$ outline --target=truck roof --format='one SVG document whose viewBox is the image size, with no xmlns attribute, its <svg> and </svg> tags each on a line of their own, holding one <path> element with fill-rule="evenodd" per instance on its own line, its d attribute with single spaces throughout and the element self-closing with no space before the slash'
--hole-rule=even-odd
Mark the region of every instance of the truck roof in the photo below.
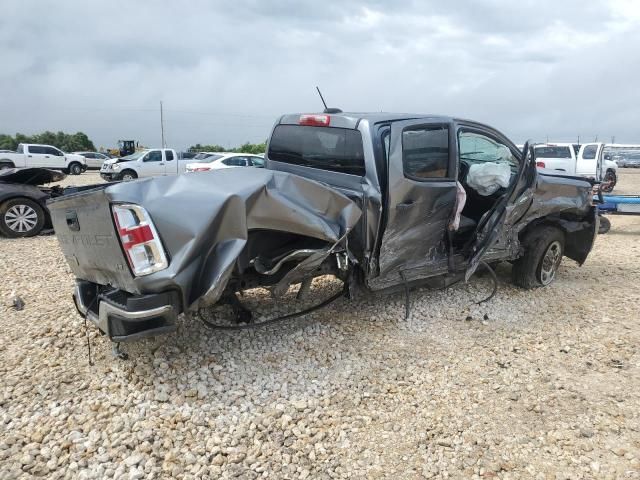
<svg viewBox="0 0 640 480">
<path fill-rule="evenodd" d="M 334 113 L 312 112 L 295 113 L 285 114 L 280 117 L 279 123 L 284 124 L 298 124 L 301 115 L 329 115 L 332 121 L 331 126 L 346 128 L 355 128 L 361 120 L 367 120 L 371 123 L 379 123 L 406 120 L 418 118 L 428 118 L 434 120 L 441 120 L 444 122 L 452 121 L 451 117 L 439 115 L 427 114 L 391 113 L 387 112 L 346 112 Z"/>
<path fill-rule="evenodd" d="M 335 127 L 356 129 L 361 120 L 366 120 L 371 124 L 382 123 L 423 118 L 432 121 L 447 123 L 454 121 L 462 121 L 468 124 L 472 124 L 494 130 L 495 128 L 477 121 L 437 114 L 411 113 L 371 112 L 345 112 L 335 113 L 313 112 L 303 112 L 286 114 L 281 116 L 278 122 L 280 124 L 299 124 L 301 115 L 329 115 L 331 118 L 330 126 Z"/>
</svg>

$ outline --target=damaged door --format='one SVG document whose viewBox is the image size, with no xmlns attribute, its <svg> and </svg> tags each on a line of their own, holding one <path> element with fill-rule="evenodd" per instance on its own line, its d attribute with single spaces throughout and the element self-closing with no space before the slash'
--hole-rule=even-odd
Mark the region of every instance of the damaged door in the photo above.
<svg viewBox="0 0 640 480">
<path fill-rule="evenodd" d="M 474 274 L 484 254 L 504 231 L 506 223 L 510 223 L 524 214 L 530 203 L 532 192 L 526 189 L 528 181 L 525 177 L 525 173 L 532 170 L 535 174 L 535 160 L 531 161 L 529 143 L 526 142 L 521 154 L 515 157 L 519 159 L 519 166 L 512 179 L 509 187 L 505 193 L 492 209 L 485 214 L 477 226 L 475 242 L 472 247 L 465 275 L 465 282 Z"/>
<path fill-rule="evenodd" d="M 378 259 L 379 275 L 370 281 L 371 288 L 378 289 L 408 281 L 435 275 L 447 269 L 446 229 L 453 212 L 456 197 L 455 136 L 449 123 L 435 122 L 427 118 L 392 123 L 383 140 L 387 154 L 388 172 L 388 185 L 385 226 Z"/>
</svg>

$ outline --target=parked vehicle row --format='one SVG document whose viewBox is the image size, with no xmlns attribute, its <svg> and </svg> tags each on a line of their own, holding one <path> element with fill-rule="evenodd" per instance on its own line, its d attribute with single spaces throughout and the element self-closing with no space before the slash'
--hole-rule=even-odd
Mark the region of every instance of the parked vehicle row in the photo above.
<svg viewBox="0 0 640 480">
<path fill-rule="evenodd" d="M 264 167 L 264 158 L 260 156 L 241 153 L 236 153 L 220 152 L 216 153 L 212 152 L 205 153 L 196 155 L 191 162 L 186 165 L 186 172 L 200 172 L 238 167 L 256 167 L 260 168 Z"/>
<path fill-rule="evenodd" d="M 122 158 L 105 161 L 100 170 L 101 177 L 108 181 L 123 180 L 127 181 L 146 177 L 175 175 L 186 172 L 198 172 L 236 167 L 263 166 L 264 159 L 258 156 L 239 153 L 228 153 L 202 152 L 189 159 L 180 158 L 174 149 L 149 149 L 135 152 L 131 155 Z"/>
<path fill-rule="evenodd" d="M 513 261 L 513 282 L 525 288 L 549 285 L 555 278 L 563 255 L 584 264 L 598 229 L 597 209 L 592 203 L 592 182 L 556 171 L 538 170 L 528 148 L 520 150 L 499 131 L 480 123 L 448 117 L 398 114 L 327 113 L 283 115 L 276 123 L 268 140 L 264 169 L 230 168 L 186 177 L 164 176 L 150 181 L 97 185 L 80 196 L 71 194 L 48 201 L 59 244 L 77 280 L 74 296 L 78 311 L 114 341 L 134 340 L 175 330 L 177 315 L 222 302 L 240 303 L 237 293 L 249 288 L 268 287 L 276 298 L 298 283 L 302 292 L 315 276 L 332 275 L 341 280 L 351 295 L 369 292 L 405 291 L 408 298 L 410 288 L 424 284 L 446 285 L 471 276 L 482 262 Z M 167 164 L 165 150 L 153 150 L 134 161 L 141 161 L 152 152 Z M 122 172 L 133 159 L 119 163 Z"/>
</svg>

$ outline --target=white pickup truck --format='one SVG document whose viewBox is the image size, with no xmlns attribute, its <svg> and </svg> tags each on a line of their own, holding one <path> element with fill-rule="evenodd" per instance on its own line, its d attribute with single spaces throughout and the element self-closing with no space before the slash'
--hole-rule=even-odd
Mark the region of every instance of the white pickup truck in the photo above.
<svg viewBox="0 0 640 480">
<path fill-rule="evenodd" d="M 615 161 L 604 159 L 603 155 L 605 143 L 591 143 L 579 145 L 568 143 L 547 143 L 534 145 L 535 159 L 538 167 L 562 172 L 565 174 L 591 178 L 603 183 L 602 191 L 611 192 L 617 182 L 617 171 L 618 167 Z"/>
<path fill-rule="evenodd" d="M 191 159 L 179 159 L 177 152 L 172 149 L 145 149 L 124 157 L 105 161 L 100 170 L 100 174 L 103 179 L 109 181 L 123 180 L 128 181 L 138 178 L 157 176 L 176 175 L 185 171 L 186 164 L 194 160 Z"/>
<path fill-rule="evenodd" d="M 86 171 L 87 167 L 85 158 L 80 155 L 65 153 L 55 147 L 49 145 L 29 144 L 19 144 L 15 153 L 0 153 L 0 170 L 12 168 L 24 168 L 39 167 L 62 171 L 68 174 L 78 175 Z"/>
</svg>

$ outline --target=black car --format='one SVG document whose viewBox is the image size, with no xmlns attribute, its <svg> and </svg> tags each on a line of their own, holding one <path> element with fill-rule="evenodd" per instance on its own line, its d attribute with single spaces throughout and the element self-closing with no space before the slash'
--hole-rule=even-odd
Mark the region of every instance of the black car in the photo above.
<svg viewBox="0 0 640 480">
<path fill-rule="evenodd" d="M 0 171 L 0 233 L 10 238 L 29 237 L 37 235 L 44 229 L 51 228 L 51 221 L 45 200 L 63 195 L 64 189 L 58 186 L 46 187 L 42 185 L 63 180 L 67 176 L 59 171 L 40 168 L 17 169 L 13 168 Z"/>
</svg>

